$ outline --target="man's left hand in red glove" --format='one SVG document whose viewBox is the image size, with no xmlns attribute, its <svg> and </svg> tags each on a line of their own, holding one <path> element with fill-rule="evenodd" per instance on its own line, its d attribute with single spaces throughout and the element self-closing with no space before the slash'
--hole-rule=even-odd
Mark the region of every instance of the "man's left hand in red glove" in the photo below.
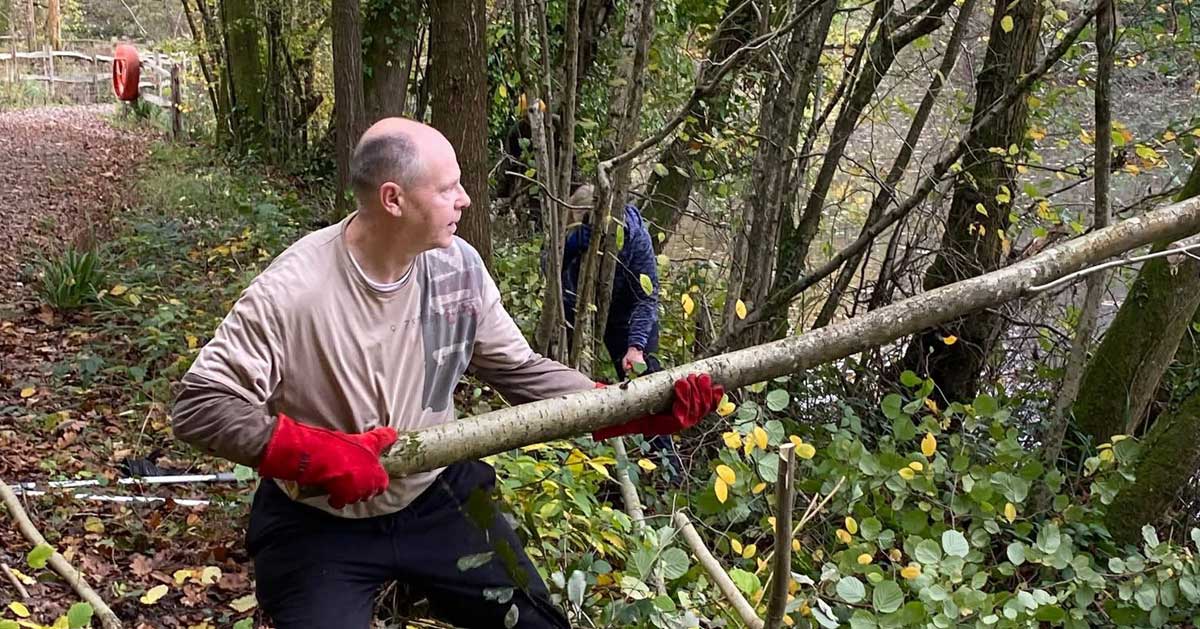
<svg viewBox="0 0 1200 629">
<path fill-rule="evenodd" d="M 708 374 L 691 374 L 674 382 L 674 395 L 670 411 L 638 418 L 623 424 L 604 428 L 592 433 L 592 437 L 597 441 L 627 434 L 642 434 L 648 436 L 667 435 L 675 433 L 695 425 L 704 417 L 716 409 L 724 394 L 723 386 L 714 383 Z M 597 382 L 597 388 L 605 386 Z"/>
</svg>

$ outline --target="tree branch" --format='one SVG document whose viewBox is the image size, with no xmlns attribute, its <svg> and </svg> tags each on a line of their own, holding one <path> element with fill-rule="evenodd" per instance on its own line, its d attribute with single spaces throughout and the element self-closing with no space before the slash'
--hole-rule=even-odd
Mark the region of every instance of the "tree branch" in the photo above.
<svg viewBox="0 0 1200 629">
<path fill-rule="evenodd" d="M 122 623 L 104 601 L 85 581 L 82 574 L 75 570 L 59 552 L 55 551 L 49 559 L 49 565 L 91 606 L 105 629 L 121 629 Z M 15 494 L 4 481 L 0 479 L 0 498 L 26 539 L 35 546 L 46 544 L 46 540 L 32 523 Z"/>
<path fill-rule="evenodd" d="M 673 522 L 688 544 L 697 560 L 706 571 L 749 629 L 763 629 L 765 623 L 758 616 L 719 562 L 708 549 L 684 512 L 680 511 L 674 514 Z"/>
<path fill-rule="evenodd" d="M 782 624 L 788 596 L 788 586 L 791 581 L 791 524 L 794 494 L 793 479 L 793 471 L 795 456 L 793 443 L 788 443 L 781 446 L 779 450 L 780 463 L 776 488 L 774 567 L 765 625 L 766 629 L 778 629 Z"/>
<path fill-rule="evenodd" d="M 951 320 L 971 311 L 994 306 L 1029 294 L 1030 286 L 1042 285 L 1094 263 L 1150 243 L 1183 239 L 1200 231 L 1200 198 L 1176 203 L 1068 241 L 1021 262 L 927 292 L 814 332 L 810 332 L 651 374 L 614 386 L 535 402 L 402 434 L 384 465 L 392 476 L 402 476 L 537 443 L 579 435 L 666 409 L 672 397 L 674 381 L 691 373 L 708 373 L 728 390 L 796 372 L 862 351 Z"/>
</svg>

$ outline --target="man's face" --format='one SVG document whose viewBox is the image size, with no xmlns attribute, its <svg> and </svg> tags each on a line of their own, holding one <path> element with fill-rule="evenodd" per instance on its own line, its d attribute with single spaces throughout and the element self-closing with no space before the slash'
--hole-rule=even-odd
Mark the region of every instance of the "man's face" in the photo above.
<svg viewBox="0 0 1200 629">
<path fill-rule="evenodd" d="M 450 246 L 462 213 L 470 204 L 470 199 L 460 182 L 461 172 L 452 147 L 447 142 L 421 148 L 423 169 L 405 189 L 404 196 L 405 202 L 400 219 L 404 225 L 406 234 L 415 240 L 420 249 L 444 248 Z"/>
</svg>

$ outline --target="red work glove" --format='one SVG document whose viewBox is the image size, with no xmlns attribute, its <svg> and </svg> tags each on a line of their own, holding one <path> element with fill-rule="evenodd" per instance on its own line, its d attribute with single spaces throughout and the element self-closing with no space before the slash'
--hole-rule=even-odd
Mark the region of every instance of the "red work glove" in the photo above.
<svg viewBox="0 0 1200 629">
<path fill-rule="evenodd" d="M 361 434 L 350 434 L 303 425 L 280 412 L 276 429 L 266 448 L 259 470 L 263 476 L 323 487 L 330 495 L 329 504 L 336 509 L 370 498 L 383 492 L 388 487 L 389 478 L 379 459 L 382 452 L 397 440 L 397 432 L 389 427 L 376 428 Z"/>
<path fill-rule="evenodd" d="M 601 429 L 592 433 L 593 439 L 600 440 L 622 435 L 639 433 L 649 436 L 672 434 L 695 425 L 704 417 L 716 409 L 725 392 L 721 385 L 713 383 L 709 374 L 691 374 L 674 382 L 674 396 L 670 412 L 641 417 L 626 423 Z M 598 383 L 597 388 L 604 386 Z"/>
</svg>

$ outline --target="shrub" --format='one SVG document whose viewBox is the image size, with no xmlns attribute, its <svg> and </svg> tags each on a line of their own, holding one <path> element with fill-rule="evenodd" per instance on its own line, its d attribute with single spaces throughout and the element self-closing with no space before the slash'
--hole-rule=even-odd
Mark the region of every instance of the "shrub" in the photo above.
<svg viewBox="0 0 1200 629">
<path fill-rule="evenodd" d="M 103 273 L 98 253 L 91 251 L 81 251 L 73 248 L 69 248 L 58 257 L 53 259 L 43 258 L 40 263 L 41 284 L 38 290 L 42 298 L 48 305 L 59 311 L 70 311 L 97 300 L 97 294 L 103 282 Z"/>
</svg>

